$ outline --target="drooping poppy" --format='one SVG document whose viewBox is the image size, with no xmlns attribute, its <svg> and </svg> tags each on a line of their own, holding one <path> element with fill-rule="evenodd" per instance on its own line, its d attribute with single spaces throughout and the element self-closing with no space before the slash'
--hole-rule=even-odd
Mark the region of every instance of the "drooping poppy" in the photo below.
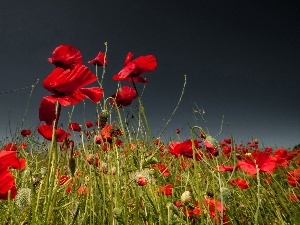
<svg viewBox="0 0 300 225">
<path fill-rule="evenodd" d="M 53 64 L 57 67 L 60 67 L 64 69 L 72 69 L 75 65 L 82 64 L 82 56 L 79 50 L 77 50 L 74 46 L 66 44 L 67 45 L 61 45 L 55 48 L 52 54 L 52 57 L 47 59 L 49 60 L 48 61 Z"/>
<path fill-rule="evenodd" d="M 114 94 L 110 97 L 113 98 L 110 102 L 113 105 L 119 108 L 121 108 L 130 105 L 135 98 L 137 98 L 137 93 L 134 88 L 127 86 L 123 86 L 117 91 L 118 92 Z"/>
<path fill-rule="evenodd" d="M 88 62 L 89 64 L 93 64 L 97 66 L 107 66 L 108 61 L 104 53 L 100 51 L 96 57 Z"/>
<path fill-rule="evenodd" d="M 134 55 L 130 52 L 129 52 L 126 57 L 123 69 L 117 74 L 113 76 L 113 80 L 117 80 L 130 81 L 136 82 L 147 83 L 147 80 L 141 77 L 140 75 L 146 72 L 149 72 L 154 70 L 157 66 L 156 58 L 152 55 L 141 56 L 131 61 L 132 56 Z"/>
</svg>

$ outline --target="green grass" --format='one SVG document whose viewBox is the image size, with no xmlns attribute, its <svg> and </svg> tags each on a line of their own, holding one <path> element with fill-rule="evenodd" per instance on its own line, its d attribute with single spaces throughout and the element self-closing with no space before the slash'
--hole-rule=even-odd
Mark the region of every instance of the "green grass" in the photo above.
<svg viewBox="0 0 300 225">
<path fill-rule="evenodd" d="M 64 143 L 56 143 L 54 135 L 52 141 L 41 141 L 41 136 L 36 132 L 29 136 L 23 137 L 17 132 L 11 141 L 18 146 L 26 142 L 27 148 L 17 148 L 18 156 L 26 159 L 27 165 L 24 170 L 11 170 L 14 176 L 18 193 L 15 199 L 9 200 L 0 200 L 0 224 L 124 224 L 128 225 L 157 224 L 165 225 L 178 224 L 257 224 L 261 225 L 278 224 L 300 224 L 300 201 L 296 199 L 292 201 L 287 195 L 300 195 L 299 182 L 293 186 L 288 183 L 287 177 L 289 172 L 299 168 L 299 151 L 293 150 L 288 150 L 288 155 L 295 157 L 288 159 L 287 167 L 277 165 L 275 171 L 269 174 L 257 169 L 257 174 L 252 176 L 240 169 L 227 172 L 220 172 L 216 168 L 221 165 L 229 165 L 236 166 L 239 160 L 244 160 L 247 156 L 246 152 L 250 153 L 257 150 L 264 151 L 260 147 L 240 146 L 233 140 L 231 144 L 226 144 L 227 148 L 231 148 L 230 154 L 226 155 L 221 145 L 214 143 L 219 152 L 218 156 L 211 156 L 203 144 L 203 140 L 209 140 L 212 144 L 215 140 L 196 124 L 191 130 L 190 139 L 195 140 L 201 140 L 200 146 L 196 149 L 195 142 L 191 145 L 189 158 L 183 155 L 176 157 L 169 152 L 169 145 L 173 142 L 179 142 L 180 133 L 170 143 L 159 141 L 152 134 L 147 119 L 146 112 L 139 96 L 137 108 L 116 109 L 108 104 L 109 98 L 95 106 L 99 117 L 104 116 L 110 119 L 101 121 L 114 127 L 108 134 L 113 137 L 110 142 L 103 141 L 99 144 L 95 144 L 94 137 L 103 131 L 103 127 L 86 128 L 82 123 L 82 132 L 71 132 L 70 140 L 74 141 L 74 145 L 68 145 L 68 140 Z M 242 178 L 249 184 L 249 188 L 244 189 L 231 185 L 230 181 L 236 178 Z M 179 105 L 184 91 L 184 87 L 181 96 L 175 109 L 162 132 L 163 133 Z M 72 122 L 72 116 L 75 105 L 69 113 L 69 121 L 58 122 Z M 163 164 L 167 170 L 159 170 L 158 164 Z M 21 126 L 22 129 L 27 112 L 29 100 Z M 197 160 L 197 154 L 203 154 L 202 160 Z M 104 66 L 100 85 L 101 86 L 105 70 Z M 36 84 L 33 84 L 29 99 Z M 122 135 L 117 135 L 117 130 L 121 130 Z M 2 143 L 1 150 L 8 143 Z M 135 115 L 128 120 L 130 114 Z M 207 137 L 200 137 L 201 133 Z M 121 145 L 117 140 L 123 141 Z M 89 136 L 85 135 L 88 130 Z"/>
</svg>

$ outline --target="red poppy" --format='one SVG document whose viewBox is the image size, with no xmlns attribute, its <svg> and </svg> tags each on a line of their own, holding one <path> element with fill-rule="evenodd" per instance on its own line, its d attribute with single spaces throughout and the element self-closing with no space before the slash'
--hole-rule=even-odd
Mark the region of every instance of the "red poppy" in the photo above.
<svg viewBox="0 0 300 225">
<path fill-rule="evenodd" d="M 90 128 L 94 126 L 92 122 L 90 121 L 86 121 L 85 125 L 86 125 L 87 128 Z"/>
<path fill-rule="evenodd" d="M 43 125 L 38 126 L 38 132 L 46 139 L 50 141 L 52 140 L 52 138 L 53 126 L 47 124 L 43 124 Z M 61 128 L 58 128 L 56 131 L 56 136 L 57 142 L 62 142 L 71 134 L 65 131 Z"/>
<path fill-rule="evenodd" d="M 169 147 L 169 152 L 177 157 L 179 156 L 177 155 L 182 155 L 188 158 L 193 158 L 193 147 L 195 150 L 195 156 L 196 160 L 201 160 L 203 157 L 203 153 L 196 149 L 199 148 L 199 142 L 198 140 L 194 140 L 188 139 L 185 141 L 180 143 L 176 142 L 172 142 Z"/>
<path fill-rule="evenodd" d="M 296 187 L 300 187 L 300 168 L 299 168 L 297 169 L 296 169 L 292 171 L 288 172 L 288 177 L 287 175 L 288 182 L 291 186 Z"/>
<path fill-rule="evenodd" d="M 80 132 L 81 130 L 81 128 L 79 124 L 75 122 L 73 122 L 69 124 L 68 127 L 69 129 L 75 131 Z"/>
<path fill-rule="evenodd" d="M 231 185 L 239 187 L 241 189 L 246 189 L 250 186 L 249 185 L 246 180 L 245 180 L 241 178 L 237 178 L 233 180 L 230 180 L 229 182 Z"/>
<path fill-rule="evenodd" d="M 226 144 L 231 144 L 232 142 L 233 141 L 229 138 L 227 138 L 223 140 Z"/>
<path fill-rule="evenodd" d="M 257 172 L 257 167 L 259 170 L 270 174 L 273 173 L 276 167 L 276 165 L 275 158 L 268 153 L 259 151 L 256 152 L 252 152 L 251 155 L 251 157 L 247 156 L 244 161 L 239 160 L 237 166 L 243 170 L 245 172 L 251 175 L 255 175 Z"/>
<path fill-rule="evenodd" d="M 10 199 L 14 199 L 17 193 L 17 190 L 15 184 L 14 178 L 9 169 L 4 167 L 0 167 L 0 199 L 5 200 L 9 199 L 8 198 L 8 193 L 10 190 Z"/>
<path fill-rule="evenodd" d="M 61 109 L 60 105 L 58 106 L 57 113 L 57 119 L 56 116 L 56 110 L 55 103 L 51 100 L 48 98 L 51 96 L 45 96 L 47 97 L 43 97 L 40 103 L 39 110 L 39 117 L 40 121 L 45 121 L 47 125 L 52 125 L 53 121 L 56 119 L 58 120 L 60 115 L 60 111 Z"/>
<path fill-rule="evenodd" d="M 16 157 L 16 151 L 0 151 L 0 199 L 5 200 L 9 199 L 8 198 L 8 193 L 10 190 L 10 199 L 14 199 L 17 193 L 17 190 L 15 185 L 15 181 L 13 176 L 8 168 L 10 167 L 16 169 L 23 169 L 26 167 L 26 163 L 25 159 L 19 158 Z"/>
<path fill-rule="evenodd" d="M 170 183 L 164 186 L 160 186 L 160 192 L 164 195 L 172 195 L 173 191 L 173 185 Z"/>
<path fill-rule="evenodd" d="M 110 101 L 112 105 L 114 105 L 119 108 L 130 105 L 135 98 L 137 98 L 137 93 L 134 88 L 127 86 L 122 86 L 116 93 L 111 96 L 113 99 Z"/>
<path fill-rule="evenodd" d="M 10 167 L 16 169 L 24 169 L 26 166 L 26 160 L 22 158 L 17 158 L 17 152 L 15 151 L 0 151 L 0 167 Z"/>
<path fill-rule="evenodd" d="M 232 147 L 227 145 L 223 145 L 222 147 L 222 151 L 223 153 L 226 157 L 230 157 L 231 153 Z"/>
<path fill-rule="evenodd" d="M 107 58 L 106 58 L 104 53 L 100 51 L 96 57 L 92 60 L 91 60 L 87 63 L 92 64 L 93 64 L 97 66 L 107 66 Z"/>
<path fill-rule="evenodd" d="M 2 150 L 7 151 L 17 151 L 17 145 L 15 145 L 15 144 L 11 142 L 9 143 L 5 146 L 4 145 L 4 149 Z"/>
<path fill-rule="evenodd" d="M 217 166 L 216 169 L 221 172 L 228 171 L 233 171 L 235 168 L 235 166 L 231 166 L 219 165 L 221 166 Z"/>
<path fill-rule="evenodd" d="M 78 50 L 74 47 L 71 45 L 61 45 L 57 47 L 56 47 L 53 52 L 52 54 L 52 58 L 48 58 L 48 61 L 53 64 L 57 67 L 60 67 L 66 69 L 72 69 L 75 65 L 82 64 L 82 56 L 79 50 Z"/>
<path fill-rule="evenodd" d="M 69 69 L 65 70 L 61 68 L 57 68 L 52 71 L 48 77 L 46 77 L 43 83 L 44 88 L 51 92 L 54 95 L 47 96 L 47 100 L 54 103 L 54 102 L 58 101 L 61 105 L 66 106 L 76 104 L 81 101 L 85 98 L 88 98 L 94 102 L 99 102 L 103 94 L 103 89 L 99 87 L 83 88 L 85 86 L 97 80 L 97 78 L 86 66 L 82 65 L 77 65 L 71 70 Z"/>
<path fill-rule="evenodd" d="M 147 178 L 141 175 L 138 175 L 136 179 L 136 181 L 139 186 L 144 186 L 148 183 Z"/>
<path fill-rule="evenodd" d="M 86 159 L 88 163 L 88 164 L 93 165 L 97 167 L 99 166 L 99 157 L 98 153 L 94 153 L 96 154 L 89 154 L 86 158 Z"/>
<path fill-rule="evenodd" d="M 288 159 L 287 161 L 288 154 L 286 149 L 277 149 L 274 154 L 274 155 L 276 162 L 277 165 L 282 167 L 287 168 L 288 164 Z"/>
<path fill-rule="evenodd" d="M 293 202 L 300 200 L 300 195 L 296 194 L 287 194 L 287 197 Z"/>
<path fill-rule="evenodd" d="M 170 171 L 168 169 L 164 164 L 158 163 L 159 164 L 154 164 L 150 166 L 153 168 L 157 168 L 160 172 L 162 175 L 163 176 L 168 176 L 170 175 Z"/>
<path fill-rule="evenodd" d="M 101 129 L 100 133 L 103 140 L 107 142 L 111 142 L 112 140 L 112 133 L 114 129 L 115 128 L 111 125 L 107 124 Z"/>
<path fill-rule="evenodd" d="M 212 137 L 208 135 L 208 136 L 205 137 L 205 139 L 204 143 L 205 147 L 209 153 L 213 156 L 218 156 L 219 152 L 218 151 L 218 145 L 216 140 Z"/>
<path fill-rule="evenodd" d="M 31 134 L 31 130 L 29 129 L 25 129 L 21 131 L 21 135 L 24 137 L 29 136 Z"/>
<path fill-rule="evenodd" d="M 87 187 L 81 186 L 78 188 L 78 195 L 87 194 L 88 194 L 89 190 Z"/>
<path fill-rule="evenodd" d="M 207 205 L 210 212 L 210 214 L 213 218 L 214 217 L 216 216 L 216 212 L 220 212 L 219 213 L 226 211 L 226 209 L 220 201 L 212 199 L 213 198 L 206 198 L 205 201 L 206 205 Z"/>
<path fill-rule="evenodd" d="M 60 185 L 64 185 L 70 178 L 70 177 L 66 175 L 61 175 L 63 176 L 59 176 L 59 183 Z"/>
<path fill-rule="evenodd" d="M 141 56 L 131 61 L 130 61 L 133 56 L 134 55 L 130 52 L 129 52 L 125 60 L 124 66 L 122 70 L 117 74 L 113 76 L 113 80 L 118 80 L 131 81 L 136 82 L 147 83 L 147 80 L 139 76 L 143 73 L 153 71 L 157 66 L 156 58 L 153 55 Z"/>
</svg>

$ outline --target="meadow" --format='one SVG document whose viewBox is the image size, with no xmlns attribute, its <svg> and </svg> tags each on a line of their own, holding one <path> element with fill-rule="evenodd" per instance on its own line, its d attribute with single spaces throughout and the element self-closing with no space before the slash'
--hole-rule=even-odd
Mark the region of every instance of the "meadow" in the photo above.
<svg viewBox="0 0 300 225">
<path fill-rule="evenodd" d="M 179 128 L 175 130 L 173 139 L 166 141 L 152 135 L 142 101 L 142 94 L 138 93 L 137 85 L 147 85 L 147 81 L 142 75 L 154 70 L 157 65 L 155 56 L 149 55 L 133 58 L 133 53 L 128 53 L 121 71 L 112 77 L 117 86 L 117 92 L 109 97 L 105 96 L 105 87 L 102 87 L 106 66 L 111 59 L 107 60 L 107 43 L 104 51 L 88 62 L 95 68 L 94 72 L 84 65 L 80 51 L 70 45 L 61 45 L 54 49 L 52 57 L 47 60 L 55 66 L 41 83 L 50 95 L 42 97 L 38 111 L 40 123 L 35 131 L 21 127 L 9 143 L 0 142 L 0 224 L 135 224 L 140 225 L 145 224 L 225 224 L 266 224 L 295 225 L 300 223 L 300 146 L 290 149 L 266 147 L 261 147 L 259 141 L 254 139 L 244 144 L 236 143 L 234 137 L 218 140 L 197 124 L 191 128 L 189 138 L 182 140 Z M 73 121 L 71 111 L 67 127 L 59 127 L 61 114 L 66 113 L 65 108 L 74 106 L 83 101 L 87 104 L 94 104 L 97 112 L 97 118 L 84 118 L 84 125 Z M 130 107 L 134 101 L 137 107 Z"/>
</svg>

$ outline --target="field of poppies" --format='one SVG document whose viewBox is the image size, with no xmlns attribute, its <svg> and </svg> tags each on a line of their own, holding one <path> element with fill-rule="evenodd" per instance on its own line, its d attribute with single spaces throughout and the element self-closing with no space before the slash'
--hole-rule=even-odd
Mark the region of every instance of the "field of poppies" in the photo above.
<svg viewBox="0 0 300 225">
<path fill-rule="evenodd" d="M 130 51 L 125 58 L 124 67 L 112 77 L 117 87 L 116 93 L 109 97 L 104 95 L 106 89 L 102 85 L 108 60 L 106 55 L 108 46 L 105 42 L 105 50 L 88 62 L 95 72 L 84 64 L 80 51 L 71 45 L 61 45 L 55 48 L 49 61 L 55 67 L 41 83 L 50 95 L 42 97 L 38 111 L 40 123 L 36 129 L 21 128 L 15 137 L 8 143 L 0 143 L 0 224 L 93 224 L 219 224 L 267 224 L 300 224 L 300 147 L 290 149 L 266 147 L 262 148 L 256 138 L 245 144 L 236 143 L 233 137 L 218 141 L 198 125 L 192 126 L 190 137 L 185 140 L 181 140 L 179 128 L 174 133 L 174 139 L 167 142 L 151 135 L 145 111 L 142 104 L 142 97 L 138 92 L 138 85 L 145 85 L 148 81 L 142 75 L 155 70 L 157 63 L 154 55 L 139 56 L 135 59 Z M 60 115 L 83 100 L 87 104 L 94 104 L 97 112 L 97 118 L 84 118 L 86 123 L 80 124 L 70 118 L 67 127 L 60 127 Z M 136 103 L 137 107 L 131 107 L 132 102 Z M 132 117 L 126 116 L 129 110 Z"/>
</svg>

